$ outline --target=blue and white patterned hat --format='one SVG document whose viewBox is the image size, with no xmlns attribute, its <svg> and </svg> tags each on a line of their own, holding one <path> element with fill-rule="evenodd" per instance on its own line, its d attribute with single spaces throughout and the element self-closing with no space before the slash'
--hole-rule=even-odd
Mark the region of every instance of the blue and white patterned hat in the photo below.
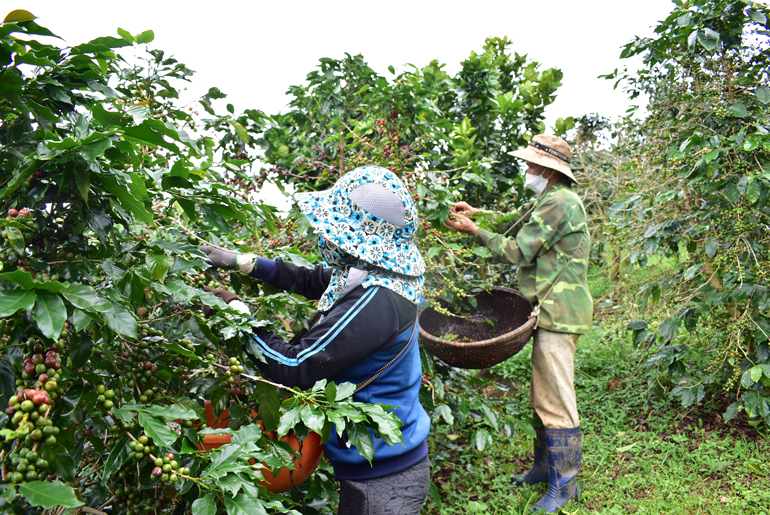
<svg viewBox="0 0 770 515">
<path fill-rule="evenodd" d="M 418 228 L 418 212 L 407 189 L 398 177 L 388 169 L 375 166 L 363 166 L 355 169 L 341 177 L 333 187 L 328 190 L 318 192 L 300 193 L 295 195 L 300 210 L 307 218 L 320 237 L 333 244 L 341 250 L 371 265 L 403 275 L 417 277 L 422 275 L 426 267 L 414 241 Z"/>
</svg>

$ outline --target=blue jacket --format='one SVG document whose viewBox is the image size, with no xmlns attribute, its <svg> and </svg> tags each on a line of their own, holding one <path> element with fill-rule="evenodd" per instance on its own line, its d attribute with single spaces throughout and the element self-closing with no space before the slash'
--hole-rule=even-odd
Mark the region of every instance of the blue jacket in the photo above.
<svg viewBox="0 0 770 515">
<path fill-rule="evenodd" d="M 403 355 L 371 384 L 353 396 L 356 401 L 390 405 L 402 423 L 402 443 L 389 446 L 381 439 L 374 439 L 374 460 L 372 466 L 353 446 L 349 448 L 339 441 L 335 430 L 323 449 L 334 467 L 336 479 L 364 480 L 389 475 L 403 470 L 421 461 L 429 453 L 426 440 L 430 427 L 430 419 L 418 400 L 422 376 L 415 305 L 392 291 L 377 286 L 369 288 L 358 287 L 336 302 L 324 318 L 296 342 L 290 343 L 263 329 L 256 329 L 253 339 L 264 353 L 267 363 L 254 360 L 263 373 L 276 382 L 305 389 L 313 386 L 317 380 L 324 378 L 339 384 L 343 382 L 360 383 L 373 375 L 408 345 Z M 308 269 L 279 261 L 259 259 L 254 275 L 281 289 L 293 291 L 310 299 L 318 299 L 325 292 L 332 270 L 321 266 Z"/>
</svg>

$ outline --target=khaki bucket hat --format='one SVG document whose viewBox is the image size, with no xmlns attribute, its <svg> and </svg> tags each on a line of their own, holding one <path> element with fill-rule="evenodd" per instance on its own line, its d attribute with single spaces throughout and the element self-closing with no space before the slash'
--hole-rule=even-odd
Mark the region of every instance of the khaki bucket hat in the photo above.
<svg viewBox="0 0 770 515">
<path fill-rule="evenodd" d="M 533 137 L 527 148 L 516 150 L 508 153 L 512 156 L 556 170 L 570 178 L 573 182 L 578 183 L 569 166 L 573 153 L 570 147 L 562 138 L 553 135 L 541 134 Z"/>
</svg>

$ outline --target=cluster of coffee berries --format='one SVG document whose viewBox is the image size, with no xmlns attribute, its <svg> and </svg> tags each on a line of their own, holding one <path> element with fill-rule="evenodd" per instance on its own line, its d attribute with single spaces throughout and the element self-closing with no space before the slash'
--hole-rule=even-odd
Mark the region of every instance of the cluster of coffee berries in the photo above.
<svg viewBox="0 0 770 515">
<path fill-rule="evenodd" d="M 143 352 L 136 352 L 132 349 L 123 352 L 116 361 L 116 367 L 120 375 L 120 381 L 134 393 L 136 400 L 142 403 L 146 403 L 155 396 L 155 392 L 156 386 L 154 378 L 160 368 L 148 360 L 148 355 Z M 113 400 L 115 393 L 111 390 L 101 390 L 105 387 L 101 384 L 96 390 L 100 393 L 99 401 L 103 403 L 104 407 L 109 410 L 113 405 Z"/>
<path fill-rule="evenodd" d="M 243 387 L 240 382 L 240 378 L 237 374 L 244 372 L 244 367 L 237 358 L 231 357 L 229 361 L 229 369 L 225 371 L 225 380 L 229 387 L 229 396 L 238 396 L 244 393 Z"/>
<path fill-rule="evenodd" d="M 152 472 L 152 475 L 155 479 L 165 483 L 174 483 L 178 482 L 181 476 L 186 476 L 190 474 L 190 469 L 187 467 L 181 467 L 179 463 L 176 461 L 173 453 L 167 453 L 164 457 L 155 459 L 155 466 Z"/>
<path fill-rule="evenodd" d="M 128 443 L 128 447 L 133 454 L 132 455 L 133 460 L 137 462 L 146 458 L 150 459 L 151 453 L 158 453 L 158 448 L 150 443 L 150 439 L 145 435 L 141 435 L 137 440 L 133 440 Z"/>
<path fill-rule="evenodd" d="M 161 494 L 156 498 L 150 497 L 155 493 L 151 490 L 144 490 L 139 487 L 125 484 L 120 484 L 111 489 L 114 499 L 113 507 L 117 513 L 124 513 L 131 515 L 145 513 L 157 513 L 156 509 L 161 509 L 169 505 L 170 499 Z"/>
<path fill-rule="evenodd" d="M 9 473 L 8 476 L 13 483 L 20 483 L 24 481 L 33 481 L 46 478 L 49 472 L 50 467 L 48 461 L 42 458 L 39 452 L 33 448 L 21 447 L 20 449 L 13 451 L 8 454 L 6 462 L 8 466 Z"/>
<path fill-rule="evenodd" d="M 48 392 L 55 392 L 60 378 L 61 364 L 62 357 L 59 353 L 64 350 L 65 344 L 65 340 L 61 339 L 54 345 L 47 349 L 41 340 L 33 337 L 28 339 L 27 343 L 27 347 L 29 351 L 26 358 L 22 364 L 22 381 L 29 383 L 37 382 Z M 57 395 L 53 395 L 54 400 Z"/>
<path fill-rule="evenodd" d="M 30 241 L 37 236 L 41 228 L 32 211 L 25 208 L 19 210 L 15 209 L 9 209 L 7 214 L 9 219 L 13 220 L 14 224 L 4 227 L 0 234 L 3 240 L 2 245 L 0 245 L 0 262 L 7 263 L 14 263 L 21 257 L 15 249 Z"/>
<path fill-rule="evenodd" d="M 229 273 L 220 270 L 220 277 L 219 281 L 207 278 L 205 274 L 191 275 L 186 274 L 182 276 L 183 280 L 190 286 L 200 288 L 207 286 L 216 289 L 226 288 L 230 281 Z"/>
</svg>

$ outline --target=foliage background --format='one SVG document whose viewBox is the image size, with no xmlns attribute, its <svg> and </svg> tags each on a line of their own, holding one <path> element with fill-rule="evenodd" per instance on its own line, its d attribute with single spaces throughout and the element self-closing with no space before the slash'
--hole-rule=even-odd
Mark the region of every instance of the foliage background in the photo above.
<svg viewBox="0 0 770 515">
<path fill-rule="evenodd" d="M 68 502 L 132 509 L 136 506 L 169 510 L 196 501 L 192 510 L 294 510 L 311 513 L 333 509 L 336 491 L 326 466 L 298 491 L 275 497 L 259 485 L 249 457 L 277 466 L 291 460 L 285 450 L 247 423 L 250 406 L 258 409 L 269 430 L 326 433 L 349 414 L 358 449 L 366 451 L 366 426 L 397 439 L 398 433 L 379 407 L 351 405 L 346 389 L 321 384 L 311 392 L 288 391 L 237 373 L 257 373 L 241 353 L 237 335 L 257 323 L 289 335 L 303 327 L 314 307 L 299 298 L 232 276 L 208 276 L 196 248 L 201 241 L 307 264 L 317 263 L 313 236 L 296 211 L 278 215 L 272 207 L 250 201 L 266 180 L 298 189 L 325 189 L 343 172 L 365 162 L 393 168 L 411 188 L 426 222 L 419 235 L 428 264 L 428 301 L 458 312 L 473 302 L 469 294 L 490 284 L 515 284 L 513 267 L 487 262 L 485 249 L 440 228 L 451 204 L 461 198 L 481 207 L 509 210 L 528 198 L 514 163 L 505 151 L 524 145 L 529 134 L 548 131 L 567 134 L 577 152 L 580 191 L 590 215 L 594 242 L 592 278 L 598 320 L 578 359 L 578 387 L 587 435 L 587 451 L 583 477 L 594 485 L 583 506 L 625 512 L 710 506 L 722 510 L 761 506 L 762 448 L 756 436 L 770 420 L 767 291 L 769 177 L 767 173 L 767 10 L 757 4 L 704 0 L 676 5 L 651 38 L 632 41 L 621 56 L 645 55 L 645 69 L 636 75 L 616 70 L 606 78 L 623 83 L 631 96 L 650 94 L 649 117 L 611 122 L 595 114 L 560 120 L 550 129 L 543 125 L 544 110 L 556 96 L 563 74 L 511 51 L 507 38 L 490 38 L 451 76 L 437 60 L 388 79 L 371 69 L 361 55 L 322 60 L 303 85 L 290 87 L 291 112 L 270 116 L 258 110 L 215 112 L 214 101 L 226 95 L 215 87 L 192 105 L 178 105 L 179 87 L 193 72 L 151 47 L 152 32 L 101 39 L 68 50 L 36 40 L 49 32 L 29 20 L 3 24 L 2 198 L 4 210 L 30 208 L 32 216 L 3 219 L 2 255 L 3 399 L 11 399 L 17 388 L 45 385 L 21 371 L 37 340 L 62 347 L 53 408 L 42 417 L 60 430 L 51 447 L 27 437 L 11 413 L 2 434 L 12 447 L 17 439 L 32 449 L 47 448 L 39 479 L 66 481 L 77 493 Z M 434 480 L 428 512 L 452 513 L 460 507 L 483 512 L 500 503 L 524 510 L 538 491 L 507 492 L 506 473 L 523 467 L 529 427 L 525 352 L 486 374 L 451 369 L 423 352 L 424 386 L 420 399 L 433 416 Z M 176 435 L 159 410 L 172 408 L 176 419 L 203 420 L 202 400 L 211 400 L 217 412 L 229 405 L 232 428 L 268 447 L 243 447 L 243 439 L 210 454 L 195 453 L 196 427 Z M 151 462 L 134 469 L 128 441 L 145 434 L 155 446 L 184 456 L 171 501 L 149 479 Z M 690 451 L 663 467 L 645 467 L 629 450 L 654 448 L 656 435 L 675 443 L 689 442 L 701 435 Z M 5 509 L 23 511 L 62 484 L 28 481 L 23 487 L 4 485 Z M 252 307 L 257 321 L 243 319 L 198 289 L 205 283 L 236 289 Z M 694 472 L 704 480 L 689 487 L 690 497 L 669 497 L 673 477 Z M 148 395 L 127 372 L 141 370 L 145 360 L 160 371 L 147 377 Z M 4 452 L 4 479 L 21 459 L 10 446 Z M 615 494 L 618 473 L 640 478 L 627 484 L 627 498 Z M 99 398 L 93 387 L 102 384 L 116 394 L 115 400 Z M 200 316 L 204 304 L 221 308 L 211 320 Z M 737 451 L 727 454 L 726 431 L 738 442 Z M 737 472 L 745 480 L 728 483 L 725 478 Z M 732 425 L 711 421 L 721 412 Z M 68 462 L 65 448 L 78 449 Z"/>
</svg>

